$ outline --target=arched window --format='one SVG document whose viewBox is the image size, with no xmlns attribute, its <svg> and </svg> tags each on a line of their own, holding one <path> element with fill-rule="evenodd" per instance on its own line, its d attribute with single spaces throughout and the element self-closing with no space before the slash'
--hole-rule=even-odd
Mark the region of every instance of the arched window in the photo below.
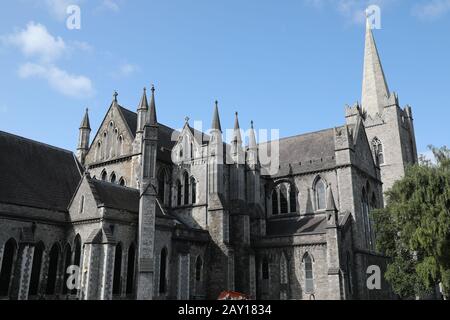
<svg viewBox="0 0 450 320">
<path fill-rule="evenodd" d="M 110 177 L 110 182 L 112 183 L 116 183 L 116 174 L 113 172 Z"/>
<path fill-rule="evenodd" d="M 36 295 L 38 294 L 41 275 L 43 253 L 45 249 L 44 245 L 41 241 L 35 246 L 33 258 L 31 275 L 29 289 L 29 295 L 31 296 Z"/>
<path fill-rule="evenodd" d="M 113 285 L 113 294 L 120 294 L 121 288 L 121 276 L 122 256 L 122 247 L 120 243 L 116 245 L 115 254 L 114 266 Z"/>
<path fill-rule="evenodd" d="M 127 273 L 127 280 L 126 293 L 128 294 L 132 294 L 134 289 L 134 284 L 135 260 L 135 248 L 134 244 L 131 244 L 128 251 Z"/>
<path fill-rule="evenodd" d="M 107 179 L 107 174 L 106 170 L 103 170 L 101 174 L 101 180 L 106 181 Z"/>
<path fill-rule="evenodd" d="M 165 204 L 166 191 L 166 187 L 167 179 L 166 172 L 163 170 L 162 169 L 159 173 L 158 178 L 158 196 L 162 204 Z"/>
<path fill-rule="evenodd" d="M 179 151 L 179 158 L 182 159 L 183 157 L 183 148 L 184 147 L 180 146 Z"/>
<path fill-rule="evenodd" d="M 194 147 L 192 141 L 190 144 L 190 158 L 193 159 L 194 157 Z"/>
<path fill-rule="evenodd" d="M 269 263 L 267 258 L 264 258 L 262 264 L 262 279 L 264 280 L 268 280 L 269 278 Z"/>
<path fill-rule="evenodd" d="M 304 264 L 305 284 L 305 292 L 308 293 L 313 293 L 314 291 L 314 286 L 313 267 L 313 262 L 311 257 L 307 252 L 303 260 Z"/>
<path fill-rule="evenodd" d="M 279 213 L 278 208 L 278 194 L 277 189 L 274 189 L 272 192 L 272 213 L 273 215 L 277 215 Z"/>
<path fill-rule="evenodd" d="M 17 255 L 17 242 L 12 238 L 6 242 L 4 246 L 2 262 L 0 272 L 0 297 L 5 297 L 9 295 L 10 284 L 13 277 L 14 266 Z"/>
<path fill-rule="evenodd" d="M 123 136 L 119 136 L 118 141 L 118 155 L 123 155 Z"/>
<path fill-rule="evenodd" d="M 189 204 L 189 177 L 187 172 L 185 172 L 184 175 L 184 180 L 183 178 L 184 184 L 184 203 L 185 205 Z"/>
<path fill-rule="evenodd" d="M 316 206 L 316 210 L 325 210 L 326 208 L 326 186 L 324 181 L 323 180 L 319 178 L 316 183 L 315 186 L 315 192 Z"/>
<path fill-rule="evenodd" d="M 180 180 L 177 180 L 176 184 L 177 194 L 177 204 L 179 207 L 182 203 L 182 186 Z"/>
<path fill-rule="evenodd" d="M 122 186 L 126 186 L 126 183 L 123 177 L 121 177 L 119 181 L 119 185 Z"/>
<path fill-rule="evenodd" d="M 82 214 L 84 211 L 84 206 L 85 198 L 83 194 L 80 199 L 79 209 L 79 213 Z"/>
<path fill-rule="evenodd" d="M 198 282 L 202 281 L 202 274 L 203 262 L 200 256 L 198 256 L 196 262 L 196 267 L 195 278 Z"/>
<path fill-rule="evenodd" d="M 165 248 L 164 247 L 161 251 L 160 258 L 160 262 L 159 288 L 159 293 L 165 293 L 166 291 L 166 274 L 167 254 L 167 249 Z"/>
<path fill-rule="evenodd" d="M 64 281 L 62 286 L 63 294 L 67 294 L 68 290 L 67 282 L 69 275 L 67 272 L 68 267 L 71 265 L 72 253 L 71 248 L 69 244 L 66 244 L 64 252 L 64 270 L 63 268 L 62 273 L 64 276 Z"/>
<path fill-rule="evenodd" d="M 191 200 L 192 204 L 195 204 L 197 199 L 196 198 L 197 194 L 196 196 L 196 190 L 197 186 L 196 185 L 196 181 L 194 177 L 191 177 Z"/>
<path fill-rule="evenodd" d="M 297 200 L 296 189 L 294 184 L 291 184 L 289 188 L 289 198 L 290 212 L 296 212 L 297 210 Z"/>
<path fill-rule="evenodd" d="M 102 148 L 101 143 L 99 140 L 97 143 L 96 156 L 96 160 L 98 161 L 103 159 L 103 152 Z"/>
<path fill-rule="evenodd" d="M 372 140 L 372 144 L 374 156 L 376 164 L 381 165 L 383 165 L 385 161 L 384 158 L 384 153 L 383 146 L 380 140 L 376 137 Z"/>
<path fill-rule="evenodd" d="M 288 206 L 287 193 L 287 189 L 284 183 L 279 186 L 280 194 L 280 213 L 288 213 Z"/>
<path fill-rule="evenodd" d="M 49 256 L 49 261 L 48 272 L 47 283 L 45 292 L 47 295 L 51 295 L 55 294 L 56 283 L 58 272 L 58 266 L 60 251 L 59 245 L 56 242 L 52 247 Z"/>
</svg>

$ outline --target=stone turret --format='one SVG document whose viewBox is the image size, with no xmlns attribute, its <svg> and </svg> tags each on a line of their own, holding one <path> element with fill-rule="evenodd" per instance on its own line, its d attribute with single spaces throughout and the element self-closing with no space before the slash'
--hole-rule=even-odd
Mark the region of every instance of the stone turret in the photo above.
<svg viewBox="0 0 450 320">
<path fill-rule="evenodd" d="M 85 114 L 79 128 L 79 138 L 77 150 L 77 157 L 81 164 L 84 165 L 85 159 L 86 156 L 89 150 L 90 134 L 91 130 L 88 112 L 88 109 L 86 108 Z"/>
</svg>

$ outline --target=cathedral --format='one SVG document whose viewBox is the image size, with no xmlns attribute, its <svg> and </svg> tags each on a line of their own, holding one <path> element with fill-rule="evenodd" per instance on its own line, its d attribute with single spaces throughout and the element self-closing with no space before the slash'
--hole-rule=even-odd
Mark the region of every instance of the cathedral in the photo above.
<svg viewBox="0 0 450 320">
<path fill-rule="evenodd" d="M 345 121 L 334 128 L 263 142 L 259 141 L 253 123 L 241 128 L 237 112 L 230 142 L 224 140 L 218 102 L 213 105 L 211 127 L 206 133 L 191 126 L 187 117 L 181 130 L 175 130 L 158 121 L 154 87 L 147 93 L 145 89 L 135 112 L 121 106 L 116 92 L 98 130 L 92 133 L 87 109 L 81 122 L 77 150 L 73 152 L 0 131 L 0 299 L 78 299 L 82 300 L 155 299 L 217 299 L 224 290 L 240 292 L 252 299 L 300 300 L 389 299 L 395 297 L 382 276 L 379 288 L 367 287 L 368 269 L 374 266 L 385 272 L 387 257 L 377 252 L 370 211 L 385 204 L 384 192 L 403 176 L 407 165 L 418 162 L 411 106 L 400 107 L 397 94 L 389 91 L 370 25 L 366 30 L 361 103 L 345 107 Z"/>
</svg>

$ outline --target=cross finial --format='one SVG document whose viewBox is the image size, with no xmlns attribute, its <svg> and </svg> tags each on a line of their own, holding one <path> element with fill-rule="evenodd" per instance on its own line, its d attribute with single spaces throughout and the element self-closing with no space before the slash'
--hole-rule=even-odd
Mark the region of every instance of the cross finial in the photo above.
<svg viewBox="0 0 450 320">
<path fill-rule="evenodd" d="M 190 119 L 187 115 L 185 118 L 185 122 L 188 123 Z"/>
<path fill-rule="evenodd" d="M 152 93 L 156 92 L 155 91 L 155 88 L 153 83 L 151 89 Z"/>
<path fill-rule="evenodd" d="M 254 127 L 254 123 L 252 119 L 251 121 L 251 127 L 253 130 Z"/>
<path fill-rule="evenodd" d="M 114 91 L 113 98 L 114 96 L 114 101 L 118 102 L 117 101 L 117 97 L 118 95 L 117 91 Z"/>
</svg>

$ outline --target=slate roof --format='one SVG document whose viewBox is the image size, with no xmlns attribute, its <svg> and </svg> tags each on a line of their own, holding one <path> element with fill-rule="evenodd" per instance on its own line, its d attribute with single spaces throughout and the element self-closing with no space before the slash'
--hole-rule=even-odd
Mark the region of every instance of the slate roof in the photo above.
<svg viewBox="0 0 450 320">
<path fill-rule="evenodd" d="M 324 233 L 327 222 L 326 221 L 326 217 L 290 217 L 290 218 L 271 220 L 273 219 L 267 221 L 266 231 L 268 236 L 282 236 L 298 234 L 307 233 Z"/>
<path fill-rule="evenodd" d="M 81 178 L 81 167 L 72 152 L 4 132 L 0 131 L 0 202 L 67 212 L 67 207 L 74 193 Z"/>
<path fill-rule="evenodd" d="M 106 207 L 120 210 L 124 210 L 135 213 L 139 213 L 139 190 L 122 186 L 112 183 L 94 179 L 89 179 L 89 182 L 95 197 L 97 203 L 102 204 Z"/>
<path fill-rule="evenodd" d="M 280 170 L 275 176 L 281 176 L 288 175 L 291 169 L 292 174 L 296 174 L 308 171 L 317 170 L 325 170 L 335 166 L 335 159 L 334 128 L 279 139 L 279 158 Z M 271 154 L 271 143 L 265 142 L 259 144 L 260 152 L 264 153 L 266 147 L 270 156 Z"/>
</svg>

